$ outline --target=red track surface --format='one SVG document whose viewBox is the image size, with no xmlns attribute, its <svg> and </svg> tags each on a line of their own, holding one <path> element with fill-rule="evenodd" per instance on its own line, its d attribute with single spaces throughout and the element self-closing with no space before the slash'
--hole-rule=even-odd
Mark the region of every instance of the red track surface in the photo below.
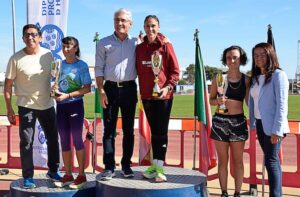
<svg viewBox="0 0 300 197">
<path fill-rule="evenodd" d="M 295 137 L 292 133 L 284 139 L 282 147 L 283 147 L 283 165 L 292 166 L 296 166 L 296 142 Z M 167 160 L 180 160 L 180 133 L 177 131 L 169 131 L 169 138 L 167 156 Z M 194 141 L 193 136 L 193 131 L 185 131 L 184 146 L 184 160 L 189 161 L 193 160 L 193 145 Z M 0 151 L 1 155 L 6 154 L 7 152 L 7 132 L 6 127 L 0 125 Z M 13 126 L 12 133 L 12 149 L 13 153 L 18 155 L 19 151 L 19 141 L 18 128 Z M 122 131 L 118 129 L 118 134 L 116 140 L 116 155 L 118 156 L 122 155 Z M 135 132 L 135 142 L 134 157 L 138 158 L 139 136 L 137 129 Z M 259 144 L 257 142 L 257 163 L 261 163 L 262 159 L 262 154 L 260 150 Z M 245 154 L 244 162 L 247 163 L 249 162 L 249 155 Z M 97 139 L 98 142 L 101 142 L 101 136 L 102 135 L 98 134 Z M 99 151 L 100 153 L 100 157 L 102 152 L 101 147 Z M 0 160 L 0 164 L 4 162 Z M 198 138 L 197 140 L 197 146 L 198 144 Z M 246 148 L 248 146 L 246 142 Z M 198 151 L 196 156 L 198 157 Z M 198 150 L 198 145 L 196 149 Z"/>
<path fill-rule="evenodd" d="M 283 146 L 283 168 L 288 167 L 286 168 L 295 170 L 296 168 L 297 153 L 295 135 L 291 134 L 284 139 Z M 180 133 L 177 131 L 169 131 L 169 141 L 167 155 L 167 164 L 179 164 L 180 154 Z M 193 131 L 185 131 L 184 146 L 184 159 L 186 168 L 191 168 L 193 157 Z M 0 126 L 0 158 L 2 155 L 2 162 L 0 159 L 0 164 L 5 162 L 5 158 L 7 154 L 7 130 L 5 126 Z M 19 141 L 18 128 L 14 127 L 12 130 L 12 139 L 11 146 L 14 156 L 19 155 Z M 122 153 L 122 131 L 118 129 L 118 134 L 116 140 L 116 155 L 121 157 Z M 139 135 L 137 129 L 135 132 L 135 142 L 134 157 L 133 162 L 138 162 L 139 139 Z M 10 181 L 0 181 L 0 196 L 8 193 Z M 262 154 L 260 150 L 259 144 L 257 142 L 257 165 L 260 165 L 262 162 Z M 98 164 L 102 163 L 102 146 L 98 150 Z M 245 167 L 249 162 L 249 156 L 245 154 L 244 159 Z M 97 141 L 101 142 L 102 135 L 98 131 Z M 198 144 L 198 138 L 196 151 L 199 149 Z M 198 151 L 196 156 L 196 162 L 198 159 Z M 256 169 L 261 170 L 260 167 Z M 101 130 L 98 127 L 97 130 Z M 246 144 L 246 148 L 249 146 Z M 120 162 L 118 159 L 116 162 Z M 295 194 L 299 192 L 297 190 Z"/>
</svg>

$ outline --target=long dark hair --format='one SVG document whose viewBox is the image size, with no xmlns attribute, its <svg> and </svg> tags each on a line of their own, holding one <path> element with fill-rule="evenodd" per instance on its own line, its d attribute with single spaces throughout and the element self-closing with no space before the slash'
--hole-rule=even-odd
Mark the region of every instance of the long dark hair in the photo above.
<svg viewBox="0 0 300 197">
<path fill-rule="evenodd" d="M 62 39 L 62 41 L 63 44 L 73 44 L 75 48 L 76 46 L 77 48 L 77 50 L 75 54 L 79 59 L 80 55 L 80 50 L 78 38 L 77 40 L 76 38 L 71 36 L 68 36 Z"/>
<path fill-rule="evenodd" d="M 265 66 L 265 80 L 264 84 L 266 84 L 270 82 L 272 77 L 273 72 L 277 69 L 281 69 L 279 66 L 279 64 L 276 53 L 272 45 L 271 44 L 262 42 L 254 46 L 252 50 L 252 65 L 250 83 L 252 85 L 254 85 L 254 82 L 260 83 L 258 81 L 258 77 L 261 73 L 261 70 L 256 66 L 254 58 L 254 50 L 257 48 L 263 48 L 265 51 L 267 55 L 267 62 Z"/>
</svg>

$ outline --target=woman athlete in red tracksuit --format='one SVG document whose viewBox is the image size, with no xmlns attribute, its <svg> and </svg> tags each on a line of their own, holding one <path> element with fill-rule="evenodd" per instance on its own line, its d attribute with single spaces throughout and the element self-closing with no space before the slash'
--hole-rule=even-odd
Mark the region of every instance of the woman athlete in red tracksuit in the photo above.
<svg viewBox="0 0 300 197">
<path fill-rule="evenodd" d="M 153 153 L 153 158 L 152 165 L 142 174 L 146 178 L 155 178 L 156 182 L 168 181 L 164 173 L 163 166 L 166 154 L 168 141 L 168 127 L 173 98 L 173 89 L 179 79 L 179 72 L 180 72 L 178 63 L 172 44 L 160 33 L 158 33 L 159 29 L 159 19 L 154 15 L 148 15 L 144 21 L 144 27 L 146 34 L 144 38 L 144 42 L 137 46 L 136 51 L 136 64 L 141 96 L 145 113 L 151 129 L 151 141 Z M 152 67 L 156 67 L 156 72 L 159 71 L 157 78 L 158 92 L 157 96 L 153 96 L 153 90 L 155 77 Z"/>
</svg>

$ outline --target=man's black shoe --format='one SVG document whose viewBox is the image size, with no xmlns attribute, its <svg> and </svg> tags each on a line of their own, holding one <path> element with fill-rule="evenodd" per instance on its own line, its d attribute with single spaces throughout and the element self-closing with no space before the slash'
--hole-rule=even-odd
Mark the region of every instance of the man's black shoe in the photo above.
<svg viewBox="0 0 300 197">
<path fill-rule="evenodd" d="M 114 171 L 110 170 L 105 170 L 102 174 L 101 172 L 101 176 L 100 179 L 106 181 L 106 180 L 110 180 L 114 177 L 116 176 Z"/>
<path fill-rule="evenodd" d="M 122 172 L 121 170 L 122 175 L 126 178 L 130 178 L 134 177 L 134 173 L 130 167 L 126 167 L 122 168 Z"/>
</svg>

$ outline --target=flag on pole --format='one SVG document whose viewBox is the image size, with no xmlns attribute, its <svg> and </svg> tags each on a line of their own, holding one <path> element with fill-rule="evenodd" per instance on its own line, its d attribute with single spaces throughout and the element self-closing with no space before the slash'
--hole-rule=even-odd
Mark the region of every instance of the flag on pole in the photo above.
<svg viewBox="0 0 300 197">
<path fill-rule="evenodd" d="M 41 46 L 50 50 L 55 58 L 56 59 L 61 59 L 62 42 L 61 41 L 67 33 L 67 22 L 68 10 L 69 0 L 50 1 L 32 0 L 27 0 L 27 23 L 34 24 L 41 28 L 42 35 L 43 39 L 41 43 Z"/>
<path fill-rule="evenodd" d="M 97 162 L 97 126 L 97 114 L 101 114 L 100 115 L 101 124 L 102 134 L 104 129 L 103 116 L 103 109 L 100 103 L 100 99 L 99 92 L 97 87 L 95 87 L 94 106 L 94 113 L 93 130 L 93 139 L 92 144 L 93 142 L 92 155 L 92 159 L 93 173 L 95 173 Z"/>
<path fill-rule="evenodd" d="M 267 36 L 267 43 L 271 44 L 273 47 L 275 51 L 276 51 L 274 39 L 272 31 L 272 27 L 269 23 L 268 27 Z"/>
<path fill-rule="evenodd" d="M 98 89 L 95 83 L 95 92 L 94 109 L 94 122 L 93 135 L 94 133 L 93 147 L 92 154 L 93 152 L 92 159 L 93 173 L 95 173 L 96 165 L 97 161 L 97 150 L 96 146 L 97 142 L 97 114 L 100 114 L 101 118 L 101 127 L 102 131 L 104 130 L 103 115 L 103 109 L 100 103 L 100 97 Z M 100 39 L 100 36 L 98 32 L 96 32 L 94 37 L 93 42 L 95 42 L 95 50 L 97 47 L 97 45 Z M 104 133 L 103 131 L 102 133 Z M 96 51 L 95 52 L 96 54 Z"/>
<path fill-rule="evenodd" d="M 42 35 L 43 39 L 41 43 L 41 46 L 50 50 L 55 59 L 62 59 L 60 55 L 62 47 L 62 39 L 66 34 L 67 28 L 67 24 L 68 8 L 69 0 L 51 1 L 31 0 L 27 0 L 27 23 L 36 25 L 40 28 Z M 47 160 L 48 156 L 47 151 L 47 143 L 45 135 L 43 130 L 40 125 L 38 121 L 36 121 L 36 130 L 34 138 L 33 149 L 33 156 L 34 166 L 44 167 L 47 168 Z M 62 161 L 62 159 L 59 160 Z"/>
<path fill-rule="evenodd" d="M 101 118 L 103 118 L 103 109 L 100 103 L 100 98 L 98 88 L 95 88 L 95 106 L 94 110 L 95 114 L 100 114 Z"/>
<path fill-rule="evenodd" d="M 97 113 L 101 115 L 101 118 L 103 118 L 103 109 L 100 103 L 100 98 L 98 89 L 95 85 L 95 109 L 94 107 L 95 117 L 93 118 L 96 118 L 96 115 Z M 95 41 L 96 47 L 100 39 L 98 31 L 97 33 L 96 31 L 95 36 L 93 41 L 94 43 Z M 96 119 L 95 120 L 96 122 Z"/>
<path fill-rule="evenodd" d="M 194 110 L 194 114 L 197 119 L 200 123 L 200 171 L 207 175 L 209 170 L 217 165 L 217 158 L 215 148 L 212 141 L 209 137 L 211 128 L 211 112 L 209 100 L 208 95 L 208 88 L 206 83 L 206 79 L 205 68 L 203 62 L 199 41 L 198 36 L 198 30 L 196 30 L 195 37 L 196 44 L 195 57 L 195 83 Z"/>
<path fill-rule="evenodd" d="M 139 140 L 139 165 L 151 165 L 152 156 L 151 149 L 151 133 L 149 124 L 145 114 L 145 112 L 142 103 L 140 95 L 138 104 L 139 108 L 139 135 L 140 133 Z M 141 43 L 142 41 L 143 43 L 143 31 L 140 31 L 140 33 L 138 37 Z"/>
<path fill-rule="evenodd" d="M 94 111 L 96 116 L 97 112 L 99 114 L 101 114 L 101 118 L 103 118 L 103 110 L 102 105 L 101 107 L 99 100 L 100 102 L 99 92 L 97 87 L 95 87 L 95 109 Z M 100 39 L 99 36 L 100 36 L 98 32 L 96 32 L 93 42 L 97 43 L 96 44 L 96 51 L 97 49 L 97 45 Z"/>
<path fill-rule="evenodd" d="M 197 117 L 198 121 L 202 122 L 205 125 L 209 124 L 210 121 L 206 118 L 210 118 L 208 112 L 207 114 L 208 109 L 206 108 L 210 107 L 210 105 L 206 106 L 205 103 L 207 94 L 207 88 L 205 70 L 203 63 L 201 51 L 198 37 L 195 37 L 196 41 L 195 62 L 195 85 L 194 114 Z"/>
<path fill-rule="evenodd" d="M 267 43 L 271 44 L 273 47 L 276 53 L 275 43 L 273 35 L 272 28 L 271 24 L 268 25 L 267 38 Z M 279 157 L 281 165 L 283 161 L 283 154 L 282 145 L 279 152 Z"/>
<path fill-rule="evenodd" d="M 151 165 L 151 134 L 149 125 L 144 111 L 142 103 L 140 97 L 139 100 L 139 135 L 140 133 L 139 140 L 139 165 Z"/>
</svg>

